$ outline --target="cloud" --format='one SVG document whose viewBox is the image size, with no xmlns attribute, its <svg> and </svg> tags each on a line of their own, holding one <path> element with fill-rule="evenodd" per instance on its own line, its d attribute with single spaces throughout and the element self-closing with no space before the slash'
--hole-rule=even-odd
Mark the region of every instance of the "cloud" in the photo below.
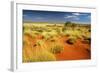
<svg viewBox="0 0 100 73">
<path fill-rule="evenodd" d="M 76 20 L 80 20 L 80 16 L 83 15 L 88 15 L 85 13 L 74 12 L 70 15 L 65 15 L 64 18 L 67 19 Z"/>
<path fill-rule="evenodd" d="M 65 15 L 65 17 L 63 18 L 68 19 L 75 20 L 79 20 L 80 18 L 78 16 L 72 15 Z"/>
<path fill-rule="evenodd" d="M 68 15 L 70 16 L 66 16 L 63 18 L 75 18 L 77 16 Z"/>
<path fill-rule="evenodd" d="M 79 16 L 81 14 L 79 13 L 72 13 L 72 15 Z"/>
<path fill-rule="evenodd" d="M 84 13 L 80 13 L 76 12 L 71 14 L 73 14 L 73 15 L 77 16 L 84 15 L 88 15 Z"/>
</svg>

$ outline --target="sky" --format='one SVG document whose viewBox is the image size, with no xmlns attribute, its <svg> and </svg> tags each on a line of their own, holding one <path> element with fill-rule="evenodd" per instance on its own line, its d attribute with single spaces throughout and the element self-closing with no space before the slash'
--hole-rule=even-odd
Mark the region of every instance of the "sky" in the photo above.
<svg viewBox="0 0 100 73">
<path fill-rule="evenodd" d="M 56 23 L 64 23 L 68 21 L 77 23 L 90 24 L 91 24 L 91 13 L 87 13 L 77 12 L 62 12 L 48 11 L 42 11 L 28 10 L 23 10 L 23 21 L 26 22 L 43 22 Z"/>
</svg>

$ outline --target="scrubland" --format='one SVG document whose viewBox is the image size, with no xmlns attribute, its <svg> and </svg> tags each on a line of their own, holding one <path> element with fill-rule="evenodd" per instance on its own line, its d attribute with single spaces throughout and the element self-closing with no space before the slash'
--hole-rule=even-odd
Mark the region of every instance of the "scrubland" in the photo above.
<svg viewBox="0 0 100 73">
<path fill-rule="evenodd" d="M 22 55 L 23 61 L 24 63 L 29 62 L 34 62 L 51 61 L 56 61 L 73 60 L 82 60 L 91 59 L 91 28 L 90 24 L 82 24 L 70 23 L 66 25 L 65 24 L 61 24 L 45 23 L 23 23 L 23 47 L 22 51 L 23 51 Z"/>
</svg>

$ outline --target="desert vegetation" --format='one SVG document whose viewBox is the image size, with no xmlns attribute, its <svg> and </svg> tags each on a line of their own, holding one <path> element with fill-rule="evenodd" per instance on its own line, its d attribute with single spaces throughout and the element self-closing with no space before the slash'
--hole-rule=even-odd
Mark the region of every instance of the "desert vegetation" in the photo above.
<svg viewBox="0 0 100 73">
<path fill-rule="evenodd" d="M 90 24 L 81 24 L 69 22 L 56 24 L 54 23 L 49 23 L 43 22 L 45 23 L 36 22 L 38 23 L 33 22 L 31 23 L 26 22 L 24 23 L 23 24 L 23 62 L 34 62 L 49 61 L 53 61 L 70 60 L 77 60 L 90 59 L 91 57 L 91 28 Z"/>
</svg>

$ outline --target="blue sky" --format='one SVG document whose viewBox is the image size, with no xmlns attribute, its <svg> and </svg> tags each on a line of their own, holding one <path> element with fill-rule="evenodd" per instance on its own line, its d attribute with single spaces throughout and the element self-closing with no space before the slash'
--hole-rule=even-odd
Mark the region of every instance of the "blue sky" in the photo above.
<svg viewBox="0 0 100 73">
<path fill-rule="evenodd" d="M 61 12 L 47 11 L 41 11 L 27 10 L 23 10 L 23 21 L 24 21 L 28 22 L 26 21 L 31 22 L 48 22 L 52 23 L 50 22 L 55 23 L 63 23 L 67 21 L 76 22 L 74 23 L 79 23 L 90 24 L 91 22 L 91 13 L 87 13 L 73 12 Z"/>
</svg>

